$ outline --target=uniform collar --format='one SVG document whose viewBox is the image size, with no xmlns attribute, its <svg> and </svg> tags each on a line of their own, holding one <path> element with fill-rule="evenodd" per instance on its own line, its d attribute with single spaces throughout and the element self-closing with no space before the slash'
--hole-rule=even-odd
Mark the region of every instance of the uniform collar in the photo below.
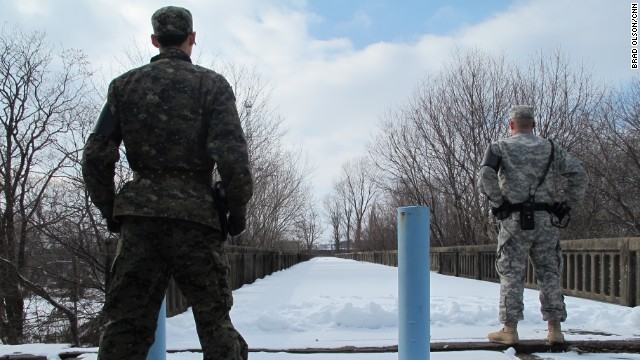
<svg viewBox="0 0 640 360">
<path fill-rule="evenodd" d="M 519 132 L 511 136 L 516 137 L 531 137 L 535 136 L 533 132 L 534 131 L 526 131 L 522 132 Z"/>
<path fill-rule="evenodd" d="M 154 62 L 158 60 L 167 59 L 176 59 L 186 61 L 190 63 L 191 63 L 191 59 L 190 58 L 186 53 L 179 49 L 175 48 L 167 48 L 157 55 L 153 57 L 152 57 L 150 62 Z"/>
</svg>

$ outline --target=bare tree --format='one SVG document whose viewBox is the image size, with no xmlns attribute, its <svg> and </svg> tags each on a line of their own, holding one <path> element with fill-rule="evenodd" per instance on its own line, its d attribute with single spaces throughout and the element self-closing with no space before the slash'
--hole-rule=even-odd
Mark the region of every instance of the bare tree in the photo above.
<svg viewBox="0 0 640 360">
<path fill-rule="evenodd" d="M 0 106 L 2 110 L 0 117 L 0 148 L 2 193 L 0 212 L 0 296 L 0 338 L 4 343 L 15 344 L 23 340 L 24 321 L 23 316 L 25 295 L 20 286 L 26 286 L 56 306 L 54 301 L 30 286 L 24 274 L 30 263 L 28 248 L 34 232 L 34 219 L 42 208 L 48 189 L 63 169 L 71 165 L 69 156 L 79 149 L 70 148 L 66 140 L 76 125 L 77 110 L 85 98 L 89 73 L 85 56 L 80 52 L 67 50 L 57 55 L 45 41 L 45 35 L 40 32 L 28 32 L 16 27 L 11 33 L 3 28 L 0 34 Z"/>
<path fill-rule="evenodd" d="M 346 186 L 344 179 L 339 180 L 334 180 L 332 192 L 325 197 L 324 208 L 325 206 L 325 215 L 331 223 L 333 240 L 335 244 L 336 250 L 341 250 L 352 251 L 352 240 L 354 216 L 353 208 L 347 198 L 341 194 Z M 346 243 L 346 247 L 341 244 Z"/>
<path fill-rule="evenodd" d="M 310 207 L 300 214 L 294 223 L 294 231 L 293 229 L 294 239 L 299 241 L 302 245 L 303 249 L 308 250 L 313 250 L 324 230 L 318 211 L 315 207 Z"/>
<path fill-rule="evenodd" d="M 456 53 L 451 64 L 437 76 L 427 78 L 421 83 L 407 106 L 383 120 L 380 127 L 384 132 L 376 138 L 371 153 L 383 174 L 387 191 L 401 192 L 414 205 L 428 205 L 432 210 L 432 239 L 441 245 L 452 244 L 461 240 L 470 244 L 485 243 L 489 241 L 487 234 L 493 229 L 475 185 L 477 181 L 477 167 L 488 144 L 506 133 L 506 113 L 509 102 L 508 90 L 509 73 L 503 57 L 491 57 L 478 51 L 466 53 Z"/>
<path fill-rule="evenodd" d="M 602 236 L 637 236 L 640 232 L 640 80 L 634 78 L 629 84 L 612 92 L 605 102 L 601 115 L 598 120 L 590 123 L 591 135 L 585 164 L 590 175 L 592 191 L 587 198 L 593 204 L 590 218 L 584 215 L 581 219 L 591 220 L 583 225 L 593 233 Z"/>
<path fill-rule="evenodd" d="M 280 243 L 287 241 L 294 228 L 295 222 L 299 215 L 306 208 L 308 203 L 309 187 L 306 181 L 308 174 L 306 167 L 296 155 L 284 152 L 281 159 L 276 158 L 278 164 L 270 169 L 272 173 L 268 181 L 263 182 L 258 189 L 254 191 L 254 196 L 248 206 L 248 223 L 247 230 L 240 238 L 239 245 L 273 249 L 278 248 Z"/>
<path fill-rule="evenodd" d="M 100 308 L 92 305 L 103 301 L 108 281 L 109 267 L 114 255 L 117 236 L 107 231 L 102 217 L 93 207 L 85 190 L 80 171 L 80 158 L 72 159 L 77 165 L 65 174 L 64 182 L 56 183 L 50 187 L 46 211 L 41 211 L 35 221 L 35 226 L 41 239 L 39 248 L 31 249 L 32 254 L 43 254 L 32 259 L 34 271 L 38 276 L 38 283 L 45 284 L 62 302 L 66 304 L 76 316 L 77 324 L 71 324 L 71 328 L 77 328 L 78 340 L 69 338 L 67 328 L 60 324 L 58 333 L 49 332 L 49 341 L 78 342 L 84 344 L 97 344 L 101 329 L 101 317 Z M 40 332 L 35 329 L 30 335 L 32 341 L 45 341 L 34 337 Z M 34 327 L 41 329 L 46 328 L 45 323 L 34 322 Z M 56 317 L 53 312 L 46 321 L 55 324 Z"/>
<path fill-rule="evenodd" d="M 420 84 L 406 105 L 388 113 L 380 122 L 380 131 L 369 148 L 373 163 L 377 164 L 382 176 L 378 182 L 391 199 L 409 202 L 413 205 L 428 205 L 431 209 L 431 239 L 438 245 L 484 244 L 495 241 L 496 223 L 489 213 L 488 203 L 479 193 L 477 187 L 477 171 L 488 144 L 507 135 L 508 110 L 511 105 L 526 103 L 536 106 L 538 134 L 552 138 L 566 148 L 581 155 L 588 137 L 587 126 L 599 107 L 602 91 L 593 81 L 583 66 L 571 66 L 571 62 L 558 51 L 533 57 L 529 65 L 523 67 L 508 63 L 504 56 L 493 56 L 478 50 L 455 53 L 450 63 L 438 74 L 427 76 Z"/>
<path fill-rule="evenodd" d="M 296 219 L 303 210 L 312 206 L 310 195 L 310 178 L 313 168 L 304 156 L 304 151 L 287 148 L 284 143 L 285 130 L 282 125 L 283 119 L 274 109 L 271 99 L 271 91 L 254 69 L 232 64 L 221 65 L 220 70 L 230 82 L 236 95 L 239 113 L 249 148 L 249 159 L 254 179 L 254 195 L 248 205 L 247 216 L 247 231 L 241 236 L 233 240 L 235 244 L 265 248 L 277 248 L 279 243 L 288 240 L 288 236 L 294 231 Z"/>
<path fill-rule="evenodd" d="M 363 225 L 366 215 L 369 210 L 376 193 L 376 189 L 372 174 L 372 166 L 365 157 L 346 162 L 343 166 L 340 177 L 333 187 L 337 197 L 341 200 L 343 211 L 343 219 L 347 234 L 348 250 L 350 249 L 350 232 L 353 226 L 354 239 L 355 247 L 358 247 L 362 238 Z"/>
<path fill-rule="evenodd" d="M 343 234 L 344 236 L 344 241 L 346 244 L 346 251 L 350 251 L 354 248 L 352 247 L 353 239 L 353 209 L 350 205 L 346 198 L 340 198 L 339 206 L 341 217 L 341 225 L 344 230 Z M 338 183 L 335 185 L 339 186 Z"/>
<path fill-rule="evenodd" d="M 589 132 L 585 130 L 592 121 L 599 110 L 604 90 L 595 80 L 584 64 L 578 63 L 562 52 L 558 49 L 545 53 L 539 53 L 531 59 L 527 66 L 515 67 L 512 84 L 513 97 L 511 101 L 515 104 L 532 104 L 536 110 L 536 125 L 535 130 L 540 136 L 552 139 L 568 151 L 582 153 L 584 145 L 589 143 Z"/>
<path fill-rule="evenodd" d="M 341 218 L 340 201 L 338 197 L 334 194 L 326 194 L 323 200 L 324 218 L 328 223 L 330 227 L 331 233 L 331 238 L 333 245 L 334 250 L 339 251 L 341 250 L 340 240 L 343 231 L 341 225 L 342 223 Z"/>
<path fill-rule="evenodd" d="M 368 214 L 368 219 L 363 230 L 363 237 L 360 248 L 364 250 L 374 251 L 397 250 L 397 231 L 396 209 L 391 207 L 386 204 L 383 205 L 376 203 L 371 208 Z"/>
</svg>

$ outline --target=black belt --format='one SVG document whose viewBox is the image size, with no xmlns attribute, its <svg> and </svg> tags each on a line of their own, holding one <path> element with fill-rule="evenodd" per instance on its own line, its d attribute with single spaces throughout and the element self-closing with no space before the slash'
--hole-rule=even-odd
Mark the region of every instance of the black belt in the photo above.
<svg viewBox="0 0 640 360">
<path fill-rule="evenodd" d="M 533 203 L 533 207 L 532 210 L 535 211 L 542 211 L 553 212 L 554 208 L 553 205 L 552 205 L 545 203 Z M 510 212 L 522 211 L 522 203 L 518 203 L 514 204 L 510 204 L 509 209 Z"/>
<path fill-rule="evenodd" d="M 175 178 L 173 179 L 187 178 L 194 179 L 197 181 L 205 183 L 210 185 L 212 182 L 213 174 L 212 170 L 210 171 L 194 170 L 196 171 L 186 170 L 175 170 L 145 169 L 135 171 L 135 177 L 145 178 L 168 179 Z"/>
</svg>

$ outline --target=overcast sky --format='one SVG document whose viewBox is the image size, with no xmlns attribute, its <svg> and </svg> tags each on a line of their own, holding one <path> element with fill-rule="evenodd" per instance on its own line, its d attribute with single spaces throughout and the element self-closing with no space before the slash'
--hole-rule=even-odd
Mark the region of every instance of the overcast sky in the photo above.
<svg viewBox="0 0 640 360">
<path fill-rule="evenodd" d="M 304 148 L 315 166 L 314 186 L 319 197 L 328 190 L 343 161 L 364 155 L 366 144 L 382 113 L 407 100 L 417 83 L 427 74 L 438 72 L 455 49 L 475 48 L 506 55 L 510 60 L 521 61 L 538 52 L 560 49 L 576 61 L 584 62 L 601 81 L 618 84 L 639 74 L 631 69 L 631 0 L 488 0 L 484 1 L 406 0 L 193 0 L 168 2 L 153 0 L 0 0 L 0 23 L 11 26 L 17 24 L 29 29 L 45 30 L 51 43 L 86 51 L 92 64 L 111 78 L 124 50 L 135 44 L 146 44 L 150 53 L 156 51 L 148 44 L 151 31 L 150 16 L 157 8 L 167 5 L 184 6 L 192 11 L 199 50 L 256 69 L 273 90 L 273 106 L 284 117 L 290 143 Z"/>
</svg>

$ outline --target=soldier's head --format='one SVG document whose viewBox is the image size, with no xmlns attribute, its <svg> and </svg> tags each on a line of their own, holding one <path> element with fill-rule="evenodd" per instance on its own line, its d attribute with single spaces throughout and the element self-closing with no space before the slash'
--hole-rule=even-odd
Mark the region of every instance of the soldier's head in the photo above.
<svg viewBox="0 0 640 360">
<path fill-rule="evenodd" d="M 521 132 L 528 132 L 532 131 L 535 125 L 534 116 L 534 109 L 532 106 L 524 105 L 515 105 L 510 110 L 510 128 L 512 135 Z"/>
<path fill-rule="evenodd" d="M 179 48 L 191 55 L 192 48 L 195 43 L 195 33 L 193 30 L 193 23 L 192 16 L 189 10 L 181 7 L 171 6 L 167 6 L 159 9 L 152 15 L 151 20 L 154 33 L 151 36 L 152 44 L 161 50 L 168 48 Z"/>
</svg>

